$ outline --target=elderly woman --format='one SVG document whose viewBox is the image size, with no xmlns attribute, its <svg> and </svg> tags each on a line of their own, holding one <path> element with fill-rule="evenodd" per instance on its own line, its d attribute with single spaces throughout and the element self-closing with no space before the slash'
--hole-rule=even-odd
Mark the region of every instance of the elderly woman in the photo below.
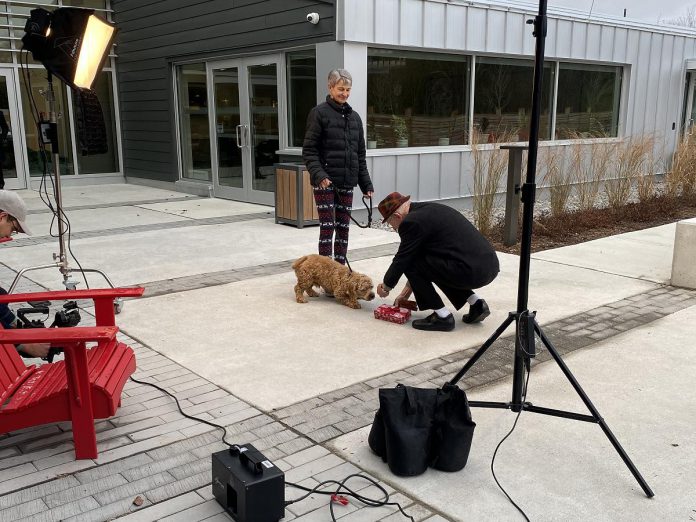
<svg viewBox="0 0 696 522">
<path fill-rule="evenodd" d="M 303 159 L 310 174 L 320 222 L 319 255 L 332 257 L 341 264 L 345 264 L 347 251 L 351 209 L 353 198 L 353 188 L 358 184 L 364 195 L 372 197 L 373 187 L 366 165 L 364 132 L 362 120 L 347 102 L 352 89 L 352 78 L 348 70 L 334 69 L 328 75 L 328 94 L 325 101 L 312 109 L 309 113 L 303 147 Z"/>
</svg>

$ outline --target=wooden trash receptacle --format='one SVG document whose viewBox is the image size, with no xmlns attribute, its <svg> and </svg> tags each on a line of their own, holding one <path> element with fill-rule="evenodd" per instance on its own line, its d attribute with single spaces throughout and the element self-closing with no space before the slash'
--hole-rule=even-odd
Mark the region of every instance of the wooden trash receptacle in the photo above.
<svg viewBox="0 0 696 522">
<path fill-rule="evenodd" d="M 303 164 L 280 163 L 275 165 L 276 172 L 275 205 L 275 222 L 294 225 L 299 228 L 309 225 L 319 224 L 319 218 L 314 199 L 309 173 Z"/>
</svg>

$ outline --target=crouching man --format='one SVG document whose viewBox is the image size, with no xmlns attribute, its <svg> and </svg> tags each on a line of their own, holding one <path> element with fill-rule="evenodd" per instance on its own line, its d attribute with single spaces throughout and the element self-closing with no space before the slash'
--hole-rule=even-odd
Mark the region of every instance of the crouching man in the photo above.
<svg viewBox="0 0 696 522">
<path fill-rule="evenodd" d="M 499 272 L 499 262 L 495 251 L 491 245 L 459 211 L 442 204 L 430 202 L 419 203 L 410 201 L 410 197 L 393 192 L 380 202 L 378 208 L 385 221 L 398 232 L 401 241 L 398 251 L 377 290 L 379 297 L 387 297 L 403 274 L 409 281 L 396 300 L 396 304 L 414 294 L 419 310 L 435 310 L 427 318 L 412 321 L 412 326 L 418 330 L 450 331 L 456 327 L 453 315 L 444 304 L 434 285 L 442 291 L 457 310 L 469 303 L 469 311 L 462 318 L 465 323 L 476 323 L 486 318 L 490 313 L 487 303 L 472 290 L 491 284 Z"/>
</svg>

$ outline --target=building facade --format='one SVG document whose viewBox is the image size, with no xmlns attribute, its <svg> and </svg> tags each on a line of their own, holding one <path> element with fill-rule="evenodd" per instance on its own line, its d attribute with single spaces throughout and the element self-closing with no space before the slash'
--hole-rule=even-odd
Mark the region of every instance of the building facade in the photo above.
<svg viewBox="0 0 696 522">
<path fill-rule="evenodd" d="M 57 7 L 93 8 L 98 15 L 111 20 L 112 14 L 108 0 L 57 0 L 41 2 L 25 1 L 19 2 L 0 0 L 0 164 L 8 189 L 35 187 L 40 185 L 44 170 L 37 121 L 47 117 L 45 94 L 48 85 L 46 69 L 32 60 L 31 54 L 21 51 L 25 25 L 32 9 L 39 7 L 51 10 Z M 115 55 L 112 51 L 93 87 L 100 101 L 106 127 L 107 153 L 83 156 L 77 128 L 77 102 L 73 92 L 59 81 L 54 81 L 54 86 L 58 119 L 58 134 L 61 172 L 65 183 L 90 183 L 122 181 L 123 177 L 115 68 Z M 47 157 L 47 171 L 51 171 L 51 157 Z"/>
<path fill-rule="evenodd" d="M 132 181 L 167 186 L 173 182 L 179 190 L 258 203 L 273 204 L 275 187 L 274 164 L 280 159 L 278 150 L 300 146 L 307 112 L 316 102 L 315 48 L 322 42 L 336 40 L 336 8 L 333 1 L 317 0 L 231 1 L 227 0 L 146 2 L 131 0 L 112 0 L 115 18 L 120 31 L 117 40 L 120 99 L 125 175 Z M 308 13 L 318 13 L 316 25 L 307 21 Z"/>
<path fill-rule="evenodd" d="M 536 15 L 535 3 L 450 0 L 259 0 L 227 1 L 57 0 L 43 3 L 0 1 L 0 107 L 13 131 L 5 144 L 3 166 L 11 186 L 28 186 L 41 174 L 32 111 L 41 113 L 42 67 L 29 61 L 27 76 L 22 69 L 21 38 L 28 12 L 34 5 L 90 7 L 116 22 L 119 31 L 114 49 L 95 87 L 106 116 L 111 146 L 104 156 L 81 156 L 76 142 L 72 93 L 63 86 L 59 97 L 62 159 L 67 180 L 123 180 L 256 203 L 274 204 L 274 163 L 300 160 L 307 111 L 325 97 L 327 71 L 340 66 L 351 71 L 354 81 L 350 104 L 362 115 L 367 139 L 368 163 L 378 195 L 398 190 L 421 200 L 466 198 L 472 191 L 472 146 L 493 148 L 496 143 L 528 140 L 535 39 L 526 21 Z M 541 147 L 619 142 L 635 136 L 653 135 L 658 153 L 667 165 L 680 137 L 696 118 L 696 33 L 683 29 L 652 26 L 567 11 L 549 11 L 541 128 Z"/>
</svg>

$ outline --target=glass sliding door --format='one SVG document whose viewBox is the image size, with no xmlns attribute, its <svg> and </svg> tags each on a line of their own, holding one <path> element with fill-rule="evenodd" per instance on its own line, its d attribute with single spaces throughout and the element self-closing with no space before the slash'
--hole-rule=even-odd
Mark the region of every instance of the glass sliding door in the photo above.
<svg viewBox="0 0 696 522">
<path fill-rule="evenodd" d="M 211 100 L 210 135 L 215 137 L 211 149 L 213 186 L 215 195 L 220 197 L 270 205 L 274 203 L 275 175 L 274 164 L 278 162 L 277 150 L 280 146 L 279 68 L 280 60 L 276 55 L 272 57 L 254 57 L 208 64 L 208 95 Z"/>
<path fill-rule="evenodd" d="M 234 67 L 214 70 L 213 77 L 215 97 L 215 128 L 217 160 L 216 170 L 218 184 L 223 187 L 243 188 L 242 140 L 244 136 L 240 118 L 240 100 L 239 67 Z"/>
<path fill-rule="evenodd" d="M 276 64 L 248 66 L 250 117 L 250 141 L 253 177 L 252 186 L 254 190 L 273 193 L 275 186 L 275 173 L 274 164 L 279 162 L 276 152 L 279 148 L 278 95 L 277 68 Z"/>
<path fill-rule="evenodd" d="M 206 79 L 206 68 L 204 63 L 179 65 L 177 78 L 180 139 L 182 172 L 182 177 L 187 179 L 212 182 L 211 159 L 211 149 L 209 129 L 208 98 Z"/>
</svg>

